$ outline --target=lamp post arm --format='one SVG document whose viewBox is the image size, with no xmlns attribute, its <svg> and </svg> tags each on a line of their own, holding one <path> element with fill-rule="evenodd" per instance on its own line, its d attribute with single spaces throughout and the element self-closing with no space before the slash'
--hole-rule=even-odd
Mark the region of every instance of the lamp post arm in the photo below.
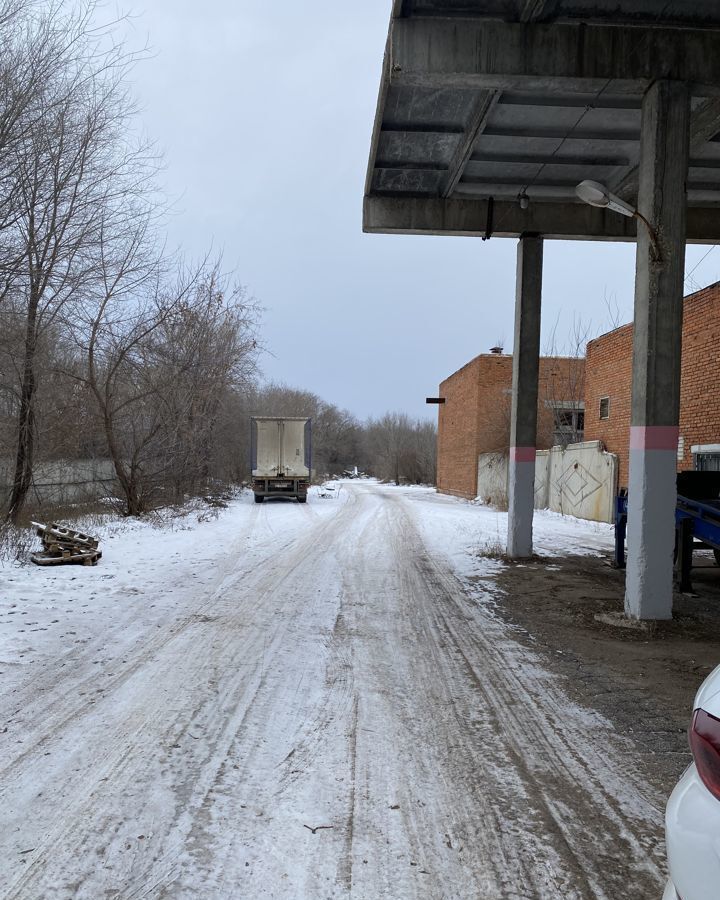
<svg viewBox="0 0 720 900">
<path fill-rule="evenodd" d="M 651 243 L 653 254 L 653 258 L 655 262 L 661 262 L 661 255 L 656 231 L 644 215 L 637 210 L 634 209 L 633 216 L 644 224 L 648 232 Z"/>
</svg>

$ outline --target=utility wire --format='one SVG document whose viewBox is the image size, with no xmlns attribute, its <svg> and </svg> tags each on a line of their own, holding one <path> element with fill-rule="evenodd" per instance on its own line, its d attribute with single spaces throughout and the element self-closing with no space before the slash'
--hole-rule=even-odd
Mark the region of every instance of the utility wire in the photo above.
<svg viewBox="0 0 720 900">
<path fill-rule="evenodd" d="M 712 251 L 716 249 L 717 245 L 712 245 L 696 264 L 687 274 L 684 279 L 686 283 L 691 277 L 696 270 L 701 264 L 709 255 Z"/>
<path fill-rule="evenodd" d="M 520 198 L 535 183 L 547 166 L 551 164 L 556 155 L 579 126 L 587 114 L 596 107 L 599 100 L 614 79 L 609 77 L 593 99 L 584 109 L 576 121 L 562 138 L 556 148 L 551 154 L 549 159 L 540 164 L 538 170 L 530 181 L 522 187 L 518 195 Z M 651 36 L 649 29 L 642 40 L 635 48 L 631 58 L 641 51 Z M 668 0 L 655 18 L 656 25 L 671 5 L 674 0 Z M 510 212 L 509 208 L 492 230 L 498 231 Z"/>
</svg>

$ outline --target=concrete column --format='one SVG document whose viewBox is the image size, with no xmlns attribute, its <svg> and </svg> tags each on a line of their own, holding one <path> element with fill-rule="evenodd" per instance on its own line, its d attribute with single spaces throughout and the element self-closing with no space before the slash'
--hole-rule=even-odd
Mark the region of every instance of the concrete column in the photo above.
<svg viewBox="0 0 720 900">
<path fill-rule="evenodd" d="M 666 619 L 672 617 L 672 565 L 679 415 L 684 266 L 686 230 L 686 189 L 689 131 L 689 90 L 683 82 L 658 81 L 649 88 L 643 100 L 640 151 L 638 210 L 657 232 L 657 255 L 645 224 L 638 220 L 633 353 L 632 410 L 631 414 L 628 525 L 628 554 L 625 603 L 625 614 L 634 619 Z"/>
<path fill-rule="evenodd" d="M 513 353 L 512 407 L 508 480 L 508 524 L 507 555 L 512 558 L 525 558 L 532 555 L 532 525 L 533 519 L 540 340 L 543 240 L 540 236 L 527 236 L 520 237 L 517 254 L 515 324 Z"/>
</svg>

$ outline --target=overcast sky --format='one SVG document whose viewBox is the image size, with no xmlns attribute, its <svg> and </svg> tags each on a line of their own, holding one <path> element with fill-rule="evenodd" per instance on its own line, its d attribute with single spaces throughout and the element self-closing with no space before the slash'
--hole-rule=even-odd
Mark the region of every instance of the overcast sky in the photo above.
<svg viewBox="0 0 720 900">
<path fill-rule="evenodd" d="M 360 3 L 283 0 L 134 0 L 131 44 L 150 43 L 153 54 L 135 69 L 135 86 L 145 130 L 165 152 L 165 186 L 177 202 L 170 228 L 170 240 L 198 258 L 211 244 L 224 252 L 225 261 L 265 308 L 261 333 L 271 352 L 261 360 L 264 376 L 310 390 L 363 418 L 392 409 L 418 416 L 435 415 L 423 398 L 437 393 L 438 382 L 499 341 L 511 351 L 514 301 L 515 240 L 363 235 L 361 228 L 362 196 L 391 0 L 364 0 Z M 556 326 L 559 350 L 579 318 L 596 334 L 610 327 L 606 299 L 626 322 L 632 317 L 634 245 L 546 242 L 543 297 L 544 348 Z M 693 273 L 688 288 L 720 278 L 720 253 L 712 252 Z M 709 248 L 688 249 L 687 270 L 692 269 Z"/>
</svg>

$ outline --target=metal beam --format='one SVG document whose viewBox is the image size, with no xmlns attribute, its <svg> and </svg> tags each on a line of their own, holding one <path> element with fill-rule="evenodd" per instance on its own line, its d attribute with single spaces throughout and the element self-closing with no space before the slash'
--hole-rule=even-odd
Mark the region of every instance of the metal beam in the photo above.
<svg viewBox="0 0 720 900">
<path fill-rule="evenodd" d="M 635 241 L 635 220 L 580 203 L 531 202 L 528 209 L 521 209 L 517 201 L 495 200 L 493 217 L 495 237 L 516 237 L 529 232 L 560 240 Z M 372 197 L 365 197 L 363 208 L 363 230 L 371 234 L 435 234 L 480 237 L 486 233 L 488 218 L 488 199 L 471 199 L 465 200 L 405 197 Z M 687 215 L 687 243 L 720 244 L 720 209 L 709 207 L 689 207 Z"/>
<path fill-rule="evenodd" d="M 486 136 L 537 139 L 544 139 L 570 141 L 575 140 L 591 141 L 595 143 L 635 143 L 639 141 L 640 134 L 639 129 L 609 130 L 592 130 L 580 127 L 570 133 L 567 127 L 540 127 L 531 123 L 526 123 L 521 125 L 512 126 L 498 125 L 489 126 L 485 131 Z"/>
<path fill-rule="evenodd" d="M 391 63 L 392 23 L 401 10 L 403 0 L 393 0 L 393 8 L 390 27 L 386 41 L 382 67 L 382 72 L 378 92 L 378 97 L 372 133 L 369 159 L 365 179 L 365 194 L 369 193 L 373 179 L 374 161 L 376 157 L 382 130 L 382 125 L 388 93 Z"/>
<path fill-rule="evenodd" d="M 442 197 L 449 197 L 453 192 L 464 171 L 473 151 L 478 136 L 485 127 L 491 112 L 501 95 L 496 91 L 481 94 L 475 104 L 471 118 L 465 131 L 464 137 L 461 141 L 451 161 L 446 179 L 440 191 Z"/>
<path fill-rule="evenodd" d="M 431 161 L 424 161 L 420 162 L 407 159 L 386 159 L 379 158 L 376 162 L 375 167 L 375 171 L 386 170 L 408 170 L 441 171 L 446 172 L 448 167 L 443 163 Z"/>
<path fill-rule="evenodd" d="M 549 238 L 577 240 L 635 241 L 635 220 L 580 203 L 556 202 L 531 202 L 527 210 L 522 210 L 516 201 L 495 200 L 493 236 L 516 238 L 525 233 L 537 233 Z M 369 196 L 364 199 L 363 230 L 369 233 L 421 234 L 430 235 L 483 236 L 486 232 L 488 221 L 488 199 L 453 199 L 390 197 Z M 687 214 L 687 240 L 691 243 L 720 243 L 720 209 L 711 207 L 689 207 Z"/>
<path fill-rule="evenodd" d="M 628 158 L 621 156 L 600 156 L 591 157 L 580 155 L 561 154 L 557 155 L 549 153 L 542 154 L 534 153 L 504 153 L 476 152 L 471 155 L 469 162 L 486 163 L 499 163 L 505 165 L 517 164 L 524 165 L 538 165 L 597 167 L 613 167 L 630 166 L 632 161 Z M 720 167 L 720 159 L 717 163 L 709 162 L 707 168 Z M 701 166 L 696 161 L 694 165 Z"/>
<path fill-rule="evenodd" d="M 593 93 L 605 89 L 611 81 L 613 94 L 641 93 L 656 79 L 672 79 L 692 83 L 694 95 L 720 95 L 720 32 L 641 27 L 625 28 L 597 25 L 584 27 L 562 24 L 520 24 L 488 20 L 420 19 L 394 19 L 390 35 L 391 63 L 388 74 L 391 84 L 435 87 L 440 86 L 494 90 L 587 91 Z"/>
<path fill-rule="evenodd" d="M 475 198 L 479 199 L 493 197 L 496 201 L 517 199 L 522 192 L 528 195 L 530 202 L 553 202 L 576 203 L 575 185 L 548 183 L 539 184 L 535 182 L 529 187 L 527 178 L 513 183 L 495 183 L 491 182 L 477 183 L 461 181 L 456 188 L 454 196 L 459 199 L 466 198 Z"/>
<path fill-rule="evenodd" d="M 691 115 L 689 152 L 691 157 L 698 153 L 703 146 L 720 131 L 720 98 L 709 98 L 699 105 Z M 637 165 L 631 172 L 620 178 L 613 184 L 609 185 L 611 191 L 626 200 L 637 197 L 639 178 L 639 169 Z M 691 159 L 691 165 L 702 167 L 702 161 Z M 709 162 L 707 168 L 713 167 L 713 162 Z"/>
<path fill-rule="evenodd" d="M 529 93 L 508 91 L 502 93 L 499 103 L 503 106 L 510 106 L 551 107 L 564 109 L 573 108 L 582 108 L 592 103 L 593 108 L 615 110 L 640 110 L 642 101 L 640 97 L 632 96 L 615 96 L 608 91 L 604 92 L 600 97 L 596 98 L 591 94 Z"/>
<path fill-rule="evenodd" d="M 382 133 L 396 133 L 438 135 L 463 135 L 465 131 L 462 126 L 458 125 L 423 123 L 397 123 L 390 121 L 383 121 L 381 129 Z M 637 134 L 634 139 L 637 140 Z"/>
</svg>

